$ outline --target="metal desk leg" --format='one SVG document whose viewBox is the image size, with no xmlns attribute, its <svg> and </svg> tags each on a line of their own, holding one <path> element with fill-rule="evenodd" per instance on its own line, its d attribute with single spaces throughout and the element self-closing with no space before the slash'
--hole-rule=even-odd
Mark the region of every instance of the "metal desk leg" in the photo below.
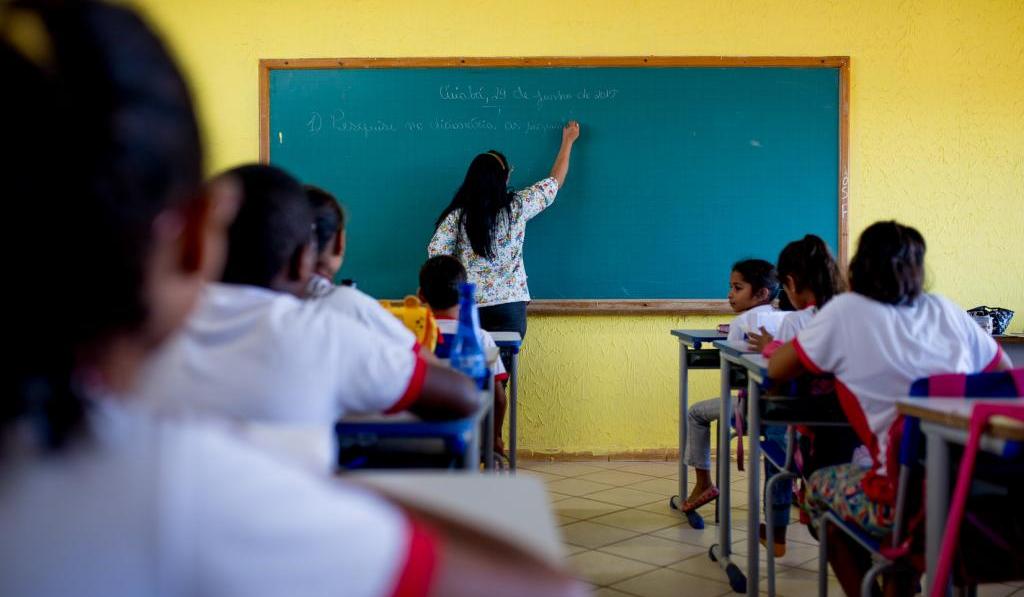
<svg viewBox="0 0 1024 597">
<path fill-rule="evenodd" d="M 759 411 L 760 385 L 752 378 L 748 378 L 748 385 L 747 447 L 748 453 L 747 477 L 748 481 L 748 499 L 747 586 L 747 594 L 756 597 L 758 593 L 759 571 L 759 529 L 760 507 L 759 503 L 760 491 L 760 415 Z"/>
<path fill-rule="evenodd" d="M 480 443 L 481 435 L 479 425 L 473 425 L 465 438 L 467 442 L 467 448 L 464 461 L 464 467 L 468 472 L 479 473 L 480 451 Z"/>
<path fill-rule="evenodd" d="M 688 345 L 680 339 L 679 344 L 679 385 L 678 390 L 679 412 L 678 430 L 679 446 L 679 456 L 678 471 L 679 475 L 678 486 L 678 494 L 670 498 L 670 509 L 681 510 L 682 504 L 688 495 L 688 473 L 685 461 L 685 454 L 687 442 L 688 396 L 688 372 L 687 359 Z"/>
<path fill-rule="evenodd" d="M 511 471 L 515 471 L 517 466 L 517 412 L 519 351 L 518 349 L 512 354 L 510 366 L 510 380 L 509 385 L 510 389 L 509 406 L 509 461 Z"/>
<path fill-rule="evenodd" d="M 720 397 L 721 404 L 718 439 L 717 465 L 719 472 L 719 497 L 720 519 L 718 531 L 718 542 L 709 549 L 709 556 L 713 561 L 717 561 L 727 574 L 731 588 L 736 592 L 745 593 L 747 582 L 741 570 L 730 560 L 731 550 L 731 524 L 729 450 L 730 440 L 730 418 L 732 414 L 730 376 L 730 363 L 722 357 L 720 368 Z"/>
<path fill-rule="evenodd" d="M 926 577 L 925 595 L 931 595 L 933 588 L 933 575 L 937 568 L 944 527 L 948 517 L 950 485 L 950 476 L 949 447 L 944 439 L 933 433 L 926 433 L 926 465 L 927 469 L 926 482 Z M 950 593 L 947 587 L 946 595 Z"/>
<path fill-rule="evenodd" d="M 494 445 L 494 410 L 493 406 L 494 394 L 494 383 L 493 376 L 491 382 L 488 386 L 490 391 L 485 399 L 489 399 L 491 402 L 483 421 L 484 429 L 482 430 L 484 467 L 486 470 L 491 471 L 495 468 Z"/>
</svg>

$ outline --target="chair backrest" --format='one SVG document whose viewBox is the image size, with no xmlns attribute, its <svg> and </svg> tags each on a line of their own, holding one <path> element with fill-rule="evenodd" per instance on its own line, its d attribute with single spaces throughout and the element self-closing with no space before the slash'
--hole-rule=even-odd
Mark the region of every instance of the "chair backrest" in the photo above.
<svg viewBox="0 0 1024 597">
<path fill-rule="evenodd" d="M 984 428 L 993 416 L 1005 417 L 1024 423 L 1024 404 L 1014 400 L 1014 403 L 1002 404 L 983 403 L 974 405 L 970 420 L 969 436 L 960 465 L 947 519 L 936 570 L 928 570 L 934 577 L 932 584 L 931 597 L 943 597 L 946 593 L 946 583 L 950 575 L 960 531 L 960 526 L 964 513 L 981 437 Z M 1017 381 L 1024 381 L 1024 376 L 1017 376 Z"/>
<path fill-rule="evenodd" d="M 918 379 L 912 383 L 909 394 L 914 397 L 996 398 L 1008 398 L 1024 396 L 1024 368 L 1018 368 L 1009 371 L 971 374 L 942 374 Z"/>
<path fill-rule="evenodd" d="M 1024 367 L 1008 371 L 967 374 L 941 374 L 918 379 L 912 383 L 909 393 L 910 397 L 951 398 L 1012 398 L 1024 396 Z M 903 530 L 908 488 L 908 482 L 915 467 L 920 468 L 920 460 L 923 444 L 923 439 L 920 429 L 920 421 L 913 417 L 905 417 L 899 444 L 898 460 L 900 467 L 897 489 L 896 522 L 893 543 L 894 549 L 903 542 L 900 535 L 906 536 Z M 904 544 L 904 549 L 910 544 Z"/>
</svg>

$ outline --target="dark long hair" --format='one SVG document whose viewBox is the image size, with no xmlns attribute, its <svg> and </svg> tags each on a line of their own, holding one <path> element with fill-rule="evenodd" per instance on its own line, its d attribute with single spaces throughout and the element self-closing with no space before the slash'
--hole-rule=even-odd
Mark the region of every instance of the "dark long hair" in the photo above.
<svg viewBox="0 0 1024 597">
<path fill-rule="evenodd" d="M 514 191 L 508 188 L 509 165 L 505 155 L 495 150 L 491 150 L 475 157 L 471 163 L 463 182 L 450 203 L 443 211 L 435 223 L 435 230 L 452 212 L 458 212 L 458 235 L 464 230 L 475 253 L 488 259 L 494 259 L 494 240 L 501 222 L 511 225 L 510 208 L 515 197 Z"/>
<path fill-rule="evenodd" d="M 850 264 L 849 277 L 850 286 L 853 291 L 883 303 L 894 305 L 909 305 L 923 292 L 925 275 L 924 262 L 926 246 L 923 236 L 914 228 L 902 225 L 894 221 L 883 221 L 871 225 L 860 236 L 857 251 Z"/>
<path fill-rule="evenodd" d="M 182 205 L 194 197 L 202 176 L 199 134 L 186 84 L 160 41 L 130 10 L 91 1 L 13 3 L 0 9 L 0 68 L 7 84 L 0 98 L 0 113 L 8 115 L 0 174 L 9 226 L 3 237 L 8 258 L 8 281 L 14 284 L 7 339 L 11 350 L 0 406 L 0 427 L 6 428 L 16 420 L 29 418 L 45 446 L 57 449 L 83 429 L 85 403 L 72 378 L 80 355 L 116 334 L 141 329 L 149 315 L 144 286 L 155 218 L 167 208 Z M 29 45 L 2 34 L 18 28 L 34 38 Z"/>
<path fill-rule="evenodd" d="M 797 290 L 809 289 L 814 295 L 818 308 L 822 307 L 836 295 L 845 291 L 845 284 L 838 265 L 824 240 L 815 235 L 809 234 L 801 239 L 788 243 L 779 255 L 777 270 L 780 281 L 784 280 L 785 276 L 791 276 L 794 280 Z"/>
</svg>

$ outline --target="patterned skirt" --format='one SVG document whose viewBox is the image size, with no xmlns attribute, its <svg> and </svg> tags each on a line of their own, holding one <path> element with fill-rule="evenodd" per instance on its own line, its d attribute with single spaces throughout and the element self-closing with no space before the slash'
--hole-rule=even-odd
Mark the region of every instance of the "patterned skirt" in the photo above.
<svg viewBox="0 0 1024 597">
<path fill-rule="evenodd" d="M 855 464 L 844 464 L 820 469 L 812 474 L 807 483 L 807 491 L 804 505 L 809 514 L 815 519 L 829 509 L 842 520 L 857 526 L 874 537 L 881 538 L 889 534 L 893 527 L 894 506 L 878 503 L 868 498 L 863 489 L 861 482 L 869 470 Z"/>
</svg>

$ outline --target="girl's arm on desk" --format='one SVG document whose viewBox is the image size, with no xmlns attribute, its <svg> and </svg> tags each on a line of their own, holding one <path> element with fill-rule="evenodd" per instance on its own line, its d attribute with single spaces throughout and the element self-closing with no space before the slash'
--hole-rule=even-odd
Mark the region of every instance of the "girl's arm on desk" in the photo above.
<svg viewBox="0 0 1024 597">
<path fill-rule="evenodd" d="M 800 360 L 793 342 L 788 342 L 776 350 L 772 355 L 769 361 L 768 368 L 768 375 L 772 380 L 781 381 L 787 381 L 797 377 L 806 371 Z"/>
</svg>

